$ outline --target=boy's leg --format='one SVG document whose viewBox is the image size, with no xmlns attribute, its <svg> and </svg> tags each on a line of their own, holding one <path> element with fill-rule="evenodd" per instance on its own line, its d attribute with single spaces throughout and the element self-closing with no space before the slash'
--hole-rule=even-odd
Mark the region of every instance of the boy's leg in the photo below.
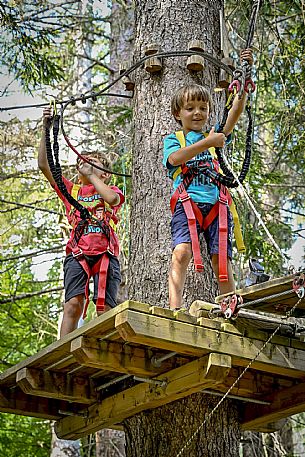
<svg viewBox="0 0 305 457">
<path fill-rule="evenodd" d="M 235 284 L 232 267 L 232 263 L 228 257 L 227 261 L 228 281 L 222 282 L 224 281 L 219 281 L 219 272 L 218 259 L 218 255 L 214 254 L 211 259 L 212 261 L 212 267 L 215 274 L 220 292 L 221 295 L 224 294 L 235 291 Z"/>
<path fill-rule="evenodd" d="M 64 277 L 65 299 L 63 318 L 60 331 L 60 337 L 61 337 L 74 330 L 77 328 L 79 320 L 81 317 L 83 310 L 85 298 L 85 287 L 87 280 L 87 275 L 78 261 L 69 253 L 64 262 Z"/>
<path fill-rule="evenodd" d="M 173 309 L 181 308 L 182 304 L 182 298 L 186 276 L 187 267 L 192 257 L 191 243 L 182 243 L 175 246 L 172 255 L 172 261 L 169 276 L 169 296 L 170 308 Z"/>
<path fill-rule="evenodd" d="M 60 337 L 62 337 L 76 329 L 78 325 L 78 323 L 83 311 L 84 301 L 84 294 L 79 294 L 67 301 L 64 305 L 64 309 L 63 318 L 60 331 Z"/>
</svg>

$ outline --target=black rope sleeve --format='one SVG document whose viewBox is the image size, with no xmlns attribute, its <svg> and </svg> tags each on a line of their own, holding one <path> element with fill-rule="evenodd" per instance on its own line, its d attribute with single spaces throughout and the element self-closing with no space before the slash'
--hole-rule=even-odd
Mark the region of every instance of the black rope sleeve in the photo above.
<svg viewBox="0 0 305 457">
<path fill-rule="evenodd" d="M 78 201 L 74 199 L 67 189 L 62 179 L 62 175 L 61 168 L 59 161 L 59 147 L 58 143 L 59 121 L 60 116 L 56 115 L 53 122 L 53 133 L 54 141 L 53 145 L 54 151 L 54 157 L 53 159 L 52 147 L 50 137 L 50 125 L 47 125 L 45 130 L 46 146 L 47 158 L 50 170 L 55 181 L 61 193 L 74 208 L 79 211 L 81 219 L 85 220 L 90 218 L 90 214 L 87 208 L 83 207 Z"/>
</svg>

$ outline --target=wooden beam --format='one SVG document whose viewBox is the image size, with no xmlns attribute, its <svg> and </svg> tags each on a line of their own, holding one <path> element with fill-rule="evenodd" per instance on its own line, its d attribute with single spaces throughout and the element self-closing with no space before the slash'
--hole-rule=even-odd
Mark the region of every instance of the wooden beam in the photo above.
<svg viewBox="0 0 305 457">
<path fill-rule="evenodd" d="M 13 392 L 9 392 L 5 393 L 1 392 L 0 399 L 0 412 L 4 413 L 8 413 L 21 415 L 34 417 L 44 419 L 53 420 L 58 420 L 61 416 L 58 412 L 61 407 L 65 408 L 61 403 L 45 398 L 40 398 L 38 402 L 36 397 L 27 395 L 23 392 L 15 388 Z"/>
<path fill-rule="evenodd" d="M 82 335 L 85 335 L 89 337 L 97 335 L 101 338 L 107 337 L 114 328 L 115 317 L 119 313 L 127 309 L 131 309 L 136 310 L 142 313 L 149 313 L 149 305 L 137 302 L 130 301 L 126 301 L 115 308 L 101 315 L 82 326 L 46 347 L 37 353 L 15 365 L 2 373 L 0 373 L 0 386 L 7 387 L 14 386 L 16 379 L 16 373 L 23 368 L 51 369 L 57 365 L 65 358 L 65 364 L 68 359 L 66 358 L 70 356 L 70 344 L 72 340 Z M 73 364 L 73 359 L 70 359 L 70 363 Z"/>
<path fill-rule="evenodd" d="M 55 398 L 59 400 L 65 400 L 87 404 L 91 404 L 95 402 L 97 398 L 96 394 L 90 386 L 90 380 L 87 378 L 67 375 L 66 373 L 55 372 L 44 370 L 23 368 L 17 372 L 16 381 L 17 385 L 21 388 L 24 393 L 41 397 L 51 398 Z"/>
<path fill-rule="evenodd" d="M 151 377 L 172 369 L 175 361 L 171 360 L 167 360 L 163 362 L 161 367 L 157 368 L 152 365 L 151 360 L 153 355 L 152 351 L 146 348 L 134 347 L 124 343 L 101 341 L 97 338 L 87 338 L 82 336 L 72 341 L 71 346 L 71 352 L 79 364 L 98 369 L 113 371 L 119 373 L 129 373 L 134 375 Z"/>
<path fill-rule="evenodd" d="M 170 351 L 175 351 L 181 354 L 200 356 L 211 351 L 229 355 L 233 357 L 233 364 L 239 366 L 246 366 L 250 360 L 257 359 L 252 363 L 251 368 L 279 375 L 303 378 L 305 374 L 305 343 L 302 350 L 291 347 L 270 343 L 261 351 L 265 341 L 247 338 L 238 334 L 225 332 L 181 322 L 175 322 L 156 316 L 146 315 L 130 310 L 126 310 L 116 316 L 115 326 L 123 339 L 127 341 Z"/>
<path fill-rule="evenodd" d="M 224 355 L 212 353 L 157 377 L 153 378 L 167 383 L 164 385 L 152 385 L 145 382 L 119 393 L 105 399 L 101 403 L 93 405 L 88 408 L 88 414 L 87 418 L 76 417 L 64 418 L 56 423 L 56 433 L 59 438 L 70 439 L 77 439 L 82 436 L 92 433 L 102 428 L 110 427 L 144 410 L 155 408 L 183 397 L 190 395 L 203 389 L 217 385 L 218 382 L 223 382 L 231 367 L 231 361 L 230 357 Z"/>
<path fill-rule="evenodd" d="M 269 423 L 276 422 L 282 419 L 305 411 L 305 386 L 304 382 L 302 382 L 296 386 L 281 390 L 275 389 L 274 393 L 266 397 L 265 400 L 271 402 L 271 404 L 267 406 L 247 405 L 243 411 L 242 428 L 246 430 L 262 430 Z"/>
</svg>

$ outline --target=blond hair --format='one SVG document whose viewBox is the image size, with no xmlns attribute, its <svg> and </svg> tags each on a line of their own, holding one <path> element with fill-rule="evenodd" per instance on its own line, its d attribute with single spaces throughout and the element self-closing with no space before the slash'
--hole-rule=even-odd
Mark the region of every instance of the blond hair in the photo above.
<svg viewBox="0 0 305 457">
<path fill-rule="evenodd" d="M 207 102 L 209 105 L 210 110 L 212 106 L 212 100 L 210 94 L 207 89 L 200 85 L 196 84 L 190 84 L 182 87 L 178 90 L 172 98 L 171 103 L 171 111 L 172 115 L 176 118 L 183 106 L 186 101 L 186 103 L 190 100 L 197 100 Z M 181 120 L 180 122 L 177 118 L 176 120 L 181 124 Z"/>
</svg>

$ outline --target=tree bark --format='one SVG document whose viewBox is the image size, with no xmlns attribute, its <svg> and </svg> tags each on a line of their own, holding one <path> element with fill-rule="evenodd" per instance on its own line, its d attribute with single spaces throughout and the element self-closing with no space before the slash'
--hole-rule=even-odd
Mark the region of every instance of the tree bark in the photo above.
<svg viewBox="0 0 305 457">
<path fill-rule="evenodd" d="M 162 141 L 167 134 L 180 129 L 170 112 L 170 100 L 175 91 L 184 84 L 193 82 L 202 84 L 212 92 L 216 84 L 218 69 L 207 62 L 203 72 L 189 72 L 186 67 L 187 56 L 163 59 L 163 70 L 159 73 L 151 76 L 142 68 L 135 73 L 134 120 L 133 161 L 133 185 L 131 219 L 131 238 L 129 272 L 130 281 L 129 290 L 129 297 L 155 305 L 166 306 L 168 301 L 167 278 L 171 256 L 170 235 L 170 211 L 169 207 L 170 193 L 170 184 L 162 164 L 163 150 Z M 187 50 L 189 41 L 193 39 L 202 39 L 205 44 L 205 50 L 217 57 L 219 53 L 220 38 L 219 33 L 219 10 L 222 6 L 222 1 L 162 1 L 162 8 L 156 0 L 145 2 L 136 1 L 135 16 L 135 48 L 134 61 L 144 56 L 145 46 L 153 41 L 159 43 L 162 51 Z M 185 299 L 188 305 L 196 298 L 208 299 L 215 296 L 216 286 L 204 244 L 203 251 L 205 270 L 202 274 L 193 273 L 193 264 L 190 264 L 185 292 Z M 223 95 L 218 95 L 214 97 L 215 106 L 210 119 L 210 126 L 215 122 L 215 113 L 220 114 L 220 99 Z"/>
<path fill-rule="evenodd" d="M 163 58 L 163 68 L 160 73 L 150 74 L 140 67 L 135 73 L 133 160 L 133 183 L 131 218 L 131 235 L 129 273 L 129 298 L 155 305 L 168 306 L 168 290 L 167 279 L 171 256 L 170 237 L 170 212 L 169 208 L 170 184 L 162 165 L 163 149 L 162 140 L 168 134 L 180 128 L 170 114 L 170 100 L 175 91 L 184 84 L 192 82 L 204 85 L 213 94 L 219 69 L 206 62 L 204 71 L 196 73 L 188 71 L 186 67 L 187 57 Z M 135 43 L 134 62 L 144 56 L 145 48 L 150 42 L 159 43 L 161 51 L 187 50 L 189 41 L 199 39 L 204 41 L 206 51 L 219 58 L 220 48 L 219 9 L 223 7 L 223 1 L 155 0 L 143 1 L 135 0 Z M 207 414 L 221 399 L 198 393 L 160 408 L 142 413 L 124 422 L 126 438 L 126 457 L 175 457 L 204 421 Z M 236 404 L 225 400 L 187 446 L 183 455 L 196 456 L 238 456 L 240 432 Z M 188 306 L 195 299 L 213 300 L 217 289 L 204 244 L 203 253 L 205 268 L 204 274 L 195 274 L 191 264 L 188 273 L 189 278 L 185 288 L 185 301 Z M 222 94 L 213 96 L 215 105 L 211 115 L 210 125 L 214 125 L 216 116 L 221 118 Z"/>
<path fill-rule="evenodd" d="M 198 457 L 233 457 L 238 456 L 239 440 L 239 427 L 237 413 L 232 402 L 225 400 L 221 408 L 217 409 L 207 427 L 202 427 L 197 434 L 196 432 L 220 398 L 205 395 L 199 393 L 148 412 L 141 413 L 125 422 L 126 446 L 126 457 L 175 457 L 183 451 L 181 456 Z M 183 450 L 184 446 L 193 435 L 193 438 L 188 446 Z"/>
</svg>

